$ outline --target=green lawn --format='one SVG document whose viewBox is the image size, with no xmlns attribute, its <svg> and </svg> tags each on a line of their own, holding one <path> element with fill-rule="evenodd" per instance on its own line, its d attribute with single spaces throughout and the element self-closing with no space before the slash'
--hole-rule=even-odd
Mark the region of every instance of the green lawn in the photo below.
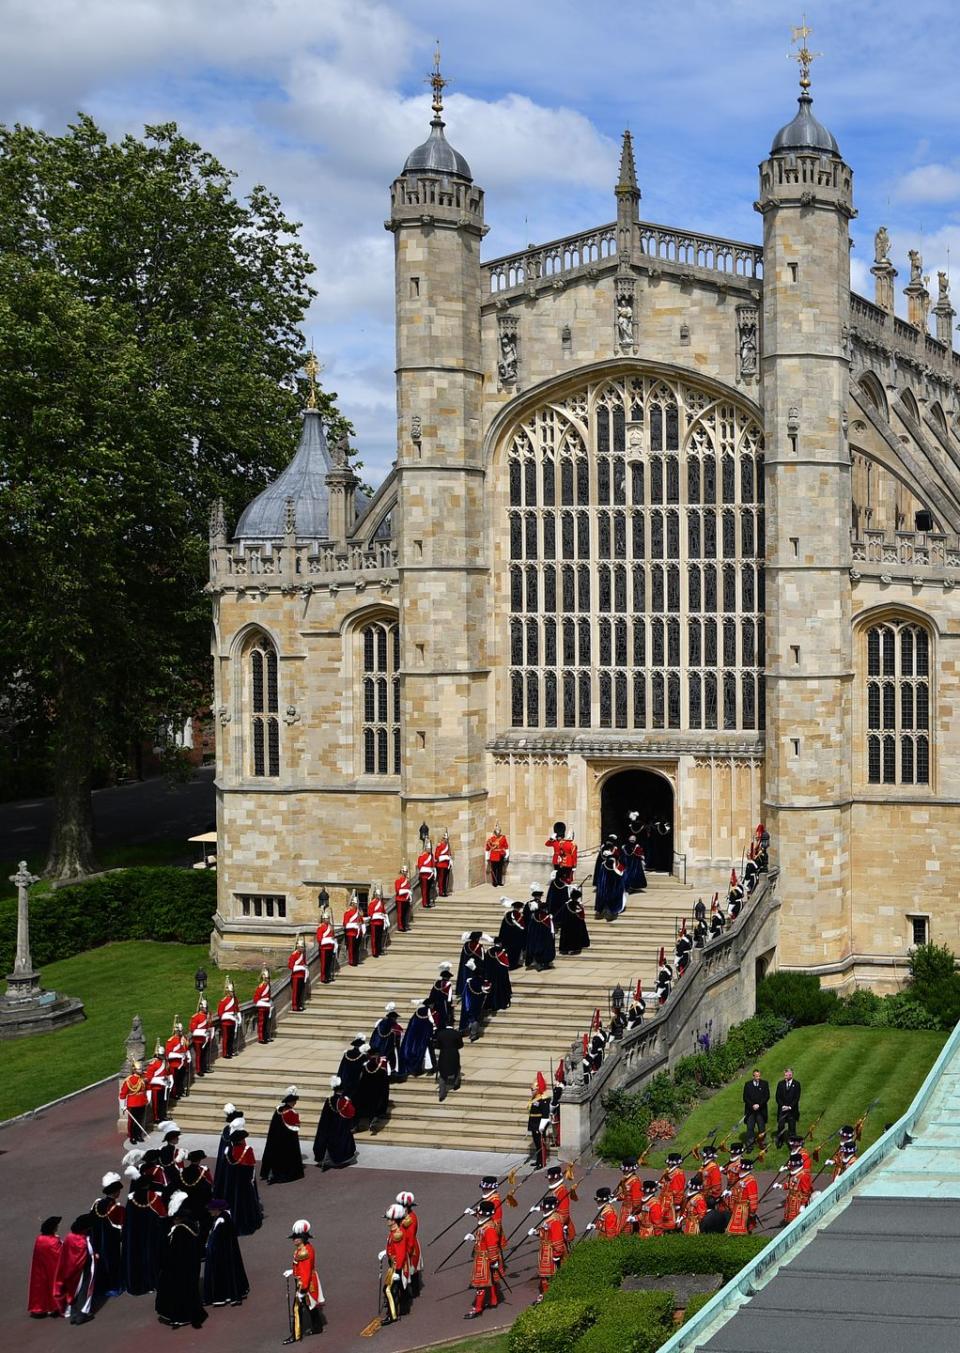
<svg viewBox="0 0 960 1353">
<path fill-rule="evenodd" d="M 944 1032 L 908 1031 L 822 1025 L 796 1029 L 760 1057 L 757 1063 L 771 1090 L 771 1111 L 767 1126 L 775 1126 L 774 1087 L 788 1065 L 802 1086 L 800 1129 L 804 1134 L 821 1110 L 826 1110 L 813 1138 L 816 1143 L 845 1123 L 854 1124 L 874 1098 L 880 1098 L 864 1125 L 862 1149 L 882 1134 L 885 1125 L 897 1119 L 908 1107 L 948 1036 Z M 686 1152 L 719 1124 L 721 1139 L 742 1115 L 742 1087 L 752 1071 L 752 1066 L 733 1082 L 699 1104 L 684 1122 L 668 1149 Z M 786 1150 L 769 1149 L 764 1165 L 778 1165 L 786 1161 Z M 650 1154 L 650 1165 L 663 1165 L 664 1152 Z M 729 1139 L 743 1136 L 740 1128 Z"/>
<path fill-rule="evenodd" d="M 214 1008 L 221 995 L 226 974 L 213 965 L 207 946 L 127 941 L 100 947 L 43 968 L 42 985 L 84 999 L 87 1018 L 83 1023 L 53 1033 L 0 1042 L 0 1120 L 11 1117 L 90 1084 L 120 1070 L 124 1056 L 124 1043 L 134 1014 L 141 1015 L 150 1053 L 157 1037 L 169 1037 L 174 1016 L 179 1013 L 185 1025 L 196 1008 L 195 971 L 202 966 L 209 973 L 209 997 Z M 239 1000 L 249 1000 L 258 979 L 256 972 L 232 972 Z"/>
</svg>

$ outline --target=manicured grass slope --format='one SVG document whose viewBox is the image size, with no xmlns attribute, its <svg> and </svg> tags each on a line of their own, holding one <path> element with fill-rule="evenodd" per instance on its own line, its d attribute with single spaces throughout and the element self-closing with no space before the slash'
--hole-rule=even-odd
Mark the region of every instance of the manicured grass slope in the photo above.
<svg viewBox="0 0 960 1353">
<path fill-rule="evenodd" d="M 126 941 L 94 949 L 46 967 L 42 973 L 43 986 L 84 999 L 87 1018 L 83 1023 L 53 1033 L 0 1042 L 0 1120 L 12 1117 L 119 1071 L 124 1058 L 124 1043 L 134 1014 L 141 1015 L 149 1054 L 158 1036 L 168 1037 L 176 1013 L 187 1023 L 196 1008 L 195 971 L 203 966 L 209 974 L 208 997 L 215 1009 L 227 974 L 214 967 L 206 945 L 165 944 L 146 941 Z M 233 972 L 239 1000 L 248 1000 L 258 979 L 255 972 Z"/>
<path fill-rule="evenodd" d="M 844 1123 L 855 1123 L 875 1097 L 880 1100 L 865 1122 L 861 1150 L 882 1134 L 885 1125 L 897 1119 L 908 1107 L 948 1036 L 944 1032 L 910 1031 L 819 1025 L 794 1030 L 757 1060 L 763 1076 L 770 1084 L 771 1097 L 768 1129 L 775 1126 L 774 1089 L 785 1067 L 791 1066 L 802 1087 L 800 1129 L 803 1134 L 821 1111 L 826 1110 L 813 1138 L 817 1143 Z M 742 1087 L 754 1068 L 748 1067 L 735 1081 L 698 1105 L 684 1122 L 668 1149 L 686 1152 L 719 1124 L 721 1138 L 742 1114 Z M 787 1152 L 769 1149 L 765 1164 L 782 1163 Z M 649 1155 L 650 1165 L 663 1164 L 664 1152 Z M 741 1128 L 730 1138 L 743 1137 Z M 768 1142 L 772 1148 L 773 1135 L 768 1131 Z"/>
</svg>

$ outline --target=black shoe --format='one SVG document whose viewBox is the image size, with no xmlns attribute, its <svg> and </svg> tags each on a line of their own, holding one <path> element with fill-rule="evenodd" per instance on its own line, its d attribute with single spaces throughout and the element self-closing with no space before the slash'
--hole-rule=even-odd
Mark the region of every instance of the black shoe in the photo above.
<svg viewBox="0 0 960 1353">
<path fill-rule="evenodd" d="M 476 1310 L 472 1309 L 465 1313 L 463 1318 L 466 1320 L 471 1320 L 478 1317 L 482 1313 Z"/>
</svg>

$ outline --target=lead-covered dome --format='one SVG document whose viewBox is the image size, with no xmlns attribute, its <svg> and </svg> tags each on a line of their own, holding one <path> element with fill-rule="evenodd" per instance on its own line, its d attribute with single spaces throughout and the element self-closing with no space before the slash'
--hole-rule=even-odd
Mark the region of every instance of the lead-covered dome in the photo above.
<svg viewBox="0 0 960 1353">
<path fill-rule="evenodd" d="M 435 116 L 431 122 L 431 133 L 427 140 L 409 154 L 402 170 L 403 175 L 421 173 L 458 178 L 472 183 L 472 175 L 469 165 L 463 156 L 452 147 L 443 134 L 445 124 L 439 116 Z"/>
<path fill-rule="evenodd" d="M 328 447 L 320 414 L 315 408 L 303 411 L 303 425 L 296 453 L 284 470 L 245 509 L 239 519 L 234 536 L 235 541 L 264 541 L 281 539 L 285 534 L 288 502 L 292 503 L 295 519 L 295 534 L 299 539 L 314 540 L 329 539 L 329 491 L 326 481 L 327 475 L 336 468 Z M 367 497 L 357 492 L 356 511 L 358 515 L 367 505 Z"/>
<path fill-rule="evenodd" d="M 798 111 L 794 118 L 776 134 L 771 149 L 771 155 L 783 152 L 793 152 L 814 151 L 821 154 L 827 154 L 839 157 L 840 152 L 838 144 L 832 133 L 817 120 L 812 113 L 812 97 L 804 91 L 798 98 Z"/>
</svg>

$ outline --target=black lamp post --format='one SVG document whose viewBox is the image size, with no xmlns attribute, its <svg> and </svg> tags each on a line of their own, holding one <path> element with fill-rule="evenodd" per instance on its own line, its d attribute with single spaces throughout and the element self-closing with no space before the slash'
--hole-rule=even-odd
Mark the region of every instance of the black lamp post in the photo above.
<svg viewBox="0 0 960 1353">
<path fill-rule="evenodd" d="M 425 843 L 429 835 L 429 827 L 425 822 L 421 824 L 419 831 L 419 836 L 422 844 Z"/>
<path fill-rule="evenodd" d="M 195 975 L 195 983 L 197 991 L 202 995 L 207 984 L 208 976 L 205 968 L 199 968 Z"/>
</svg>

